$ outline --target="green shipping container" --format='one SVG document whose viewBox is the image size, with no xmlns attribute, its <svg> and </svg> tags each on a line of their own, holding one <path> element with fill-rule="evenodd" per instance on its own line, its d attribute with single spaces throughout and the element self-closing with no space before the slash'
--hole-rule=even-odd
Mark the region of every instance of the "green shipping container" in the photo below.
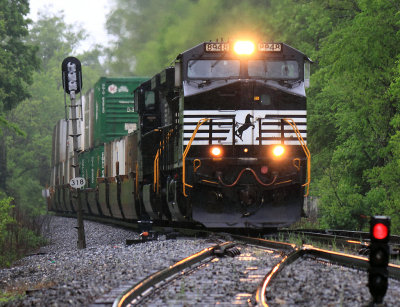
<svg viewBox="0 0 400 307">
<path fill-rule="evenodd" d="M 95 148 L 82 152 L 79 156 L 80 171 L 81 177 L 84 177 L 87 183 L 85 187 L 88 188 L 95 188 L 97 184 L 97 177 L 104 177 L 104 146 L 100 146 Z"/>
<path fill-rule="evenodd" d="M 149 79 L 144 77 L 114 78 L 101 77 L 95 85 L 94 92 L 94 117 L 93 134 L 94 148 L 114 139 L 126 135 L 131 132 L 137 130 L 138 120 L 138 114 L 134 112 L 134 99 L 133 92 L 140 84 Z"/>
</svg>

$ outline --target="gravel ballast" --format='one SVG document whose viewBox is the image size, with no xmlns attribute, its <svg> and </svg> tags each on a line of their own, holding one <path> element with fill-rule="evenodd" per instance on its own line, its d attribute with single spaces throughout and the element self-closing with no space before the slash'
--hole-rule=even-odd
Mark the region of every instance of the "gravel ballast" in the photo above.
<svg viewBox="0 0 400 307">
<path fill-rule="evenodd" d="M 26 257 L 15 263 L 12 268 L 0 270 L 0 291 L 9 293 L 17 291 L 23 295 L 20 299 L 5 303 L 0 302 L 0 306 L 89 306 L 105 302 L 109 306 L 118 294 L 126 288 L 139 282 L 145 277 L 205 248 L 215 245 L 215 241 L 204 239 L 159 240 L 136 245 L 126 246 L 124 241 L 140 238 L 136 232 L 85 220 L 85 226 L 87 249 L 77 250 L 76 218 L 49 217 L 49 223 L 45 234 L 49 240 L 49 245 L 42 248 L 34 255 Z M 264 251 L 254 252 L 253 248 L 240 246 L 242 254 L 234 258 L 225 258 L 212 261 L 202 269 L 169 285 L 160 294 L 141 303 L 148 306 L 248 306 L 252 292 L 268 270 L 281 259 L 280 254 Z M 366 272 L 350 269 L 306 259 L 300 259 L 280 272 L 267 291 L 267 296 L 270 306 L 366 306 L 370 301 L 370 294 L 366 285 L 368 277 Z M 400 301 L 400 282 L 390 279 L 384 306 L 397 306 Z"/>
<path fill-rule="evenodd" d="M 28 293 L 22 299 L 4 304 L 7 306 L 87 306 L 106 293 L 122 284 L 133 284 L 148 275 L 174 263 L 213 244 L 205 240 L 173 240 L 155 241 L 129 246 L 125 246 L 126 239 L 139 239 L 138 234 L 132 231 L 122 229 L 85 220 L 85 228 L 87 248 L 82 250 L 77 250 L 76 245 L 77 238 L 76 219 L 59 217 L 52 217 L 47 234 L 51 244 L 41 248 L 37 255 L 26 257 L 15 263 L 12 268 L 0 270 L 0 291 L 17 290 Z"/>
<path fill-rule="evenodd" d="M 292 264 L 282 270 L 272 282 L 271 286 L 267 288 L 267 300 L 269 306 L 308 306 L 312 307 L 331 306 L 368 306 L 371 300 L 371 296 L 367 287 L 368 277 L 367 272 L 318 261 L 307 258 L 299 259 Z M 400 306 L 400 282 L 389 278 L 389 286 L 382 306 Z M 291 289 L 287 292 L 283 289 Z"/>
</svg>

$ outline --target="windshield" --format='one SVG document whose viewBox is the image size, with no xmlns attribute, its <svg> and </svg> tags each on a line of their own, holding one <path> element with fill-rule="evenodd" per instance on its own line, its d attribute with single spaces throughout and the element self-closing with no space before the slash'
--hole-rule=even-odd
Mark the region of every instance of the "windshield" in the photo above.
<svg viewBox="0 0 400 307">
<path fill-rule="evenodd" d="M 256 77 L 276 79 L 297 79 L 299 76 L 299 67 L 297 61 L 277 61 L 255 60 L 248 60 L 248 73 L 250 77 Z"/>
<path fill-rule="evenodd" d="M 240 60 L 192 60 L 188 62 L 188 78 L 221 78 L 238 77 L 240 72 Z"/>
</svg>

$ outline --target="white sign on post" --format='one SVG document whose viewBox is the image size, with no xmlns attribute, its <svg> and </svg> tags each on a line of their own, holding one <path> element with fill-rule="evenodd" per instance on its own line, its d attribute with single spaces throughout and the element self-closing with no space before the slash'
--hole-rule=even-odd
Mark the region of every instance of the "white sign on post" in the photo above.
<svg viewBox="0 0 400 307">
<path fill-rule="evenodd" d="M 83 187 L 86 183 L 85 179 L 81 177 L 75 177 L 70 180 L 70 183 L 69 183 L 72 188 L 79 188 Z"/>
</svg>

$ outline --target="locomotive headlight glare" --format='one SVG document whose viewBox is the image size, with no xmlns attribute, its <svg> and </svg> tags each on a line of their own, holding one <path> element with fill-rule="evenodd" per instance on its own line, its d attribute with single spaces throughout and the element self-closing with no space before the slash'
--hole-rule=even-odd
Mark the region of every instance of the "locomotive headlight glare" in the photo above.
<svg viewBox="0 0 400 307">
<path fill-rule="evenodd" d="M 220 147 L 216 146 L 213 147 L 212 146 L 210 151 L 212 156 L 216 157 L 220 157 L 222 154 L 222 149 Z"/>
<path fill-rule="evenodd" d="M 234 46 L 234 50 L 237 54 L 242 55 L 249 55 L 253 53 L 255 49 L 255 44 L 250 41 L 237 41 Z"/>
<path fill-rule="evenodd" d="M 278 145 L 274 147 L 273 152 L 274 156 L 276 157 L 280 157 L 284 154 L 285 150 L 285 149 L 282 145 Z"/>
</svg>

